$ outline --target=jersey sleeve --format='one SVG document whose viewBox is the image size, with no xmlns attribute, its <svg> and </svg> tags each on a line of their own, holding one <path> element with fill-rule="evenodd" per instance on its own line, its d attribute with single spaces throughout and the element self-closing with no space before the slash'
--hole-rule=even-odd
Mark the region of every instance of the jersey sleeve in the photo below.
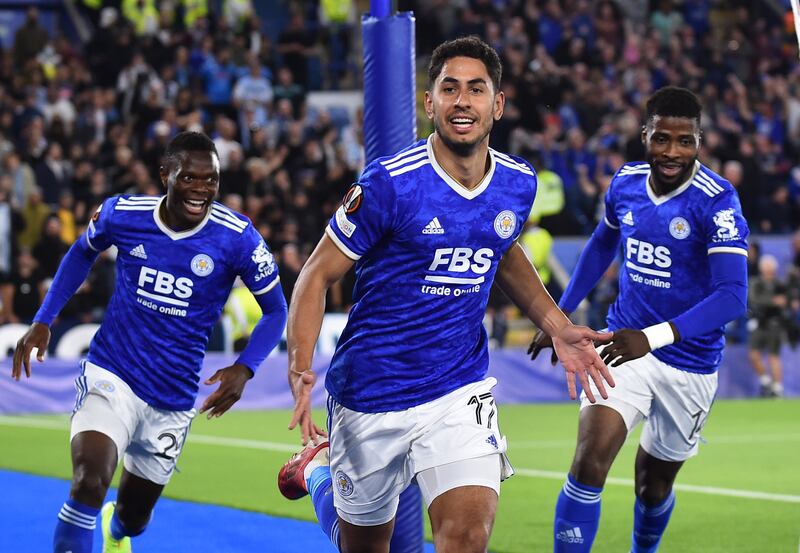
<svg viewBox="0 0 800 553">
<path fill-rule="evenodd" d="M 113 229 L 113 220 L 115 208 L 119 196 L 106 199 L 97 209 L 91 218 L 84 236 L 88 246 L 95 251 L 102 251 L 114 244 Z"/>
<path fill-rule="evenodd" d="M 252 225 L 248 225 L 243 232 L 242 244 L 237 271 L 242 280 L 249 290 L 256 296 L 264 294 L 276 286 L 279 281 L 279 271 L 273 255 L 262 237 Z"/>
<path fill-rule="evenodd" d="M 722 253 L 732 253 L 747 256 L 747 238 L 749 234 L 749 229 L 743 216 L 738 196 L 731 188 L 717 196 L 703 215 L 703 222 L 706 242 L 709 254 Z"/>
<path fill-rule="evenodd" d="M 616 174 L 612 179 L 608 189 L 605 194 L 604 201 L 605 208 L 604 209 L 604 223 L 609 227 L 616 230 L 620 228 L 620 223 L 616 214 L 614 199 L 615 181 L 616 183 L 618 177 Z"/>
<path fill-rule="evenodd" d="M 395 191 L 379 163 L 372 163 L 364 172 L 358 182 L 354 183 L 346 193 L 341 205 L 330 220 L 326 233 L 329 237 L 346 256 L 355 261 L 361 258 L 391 230 L 397 209 Z"/>
</svg>

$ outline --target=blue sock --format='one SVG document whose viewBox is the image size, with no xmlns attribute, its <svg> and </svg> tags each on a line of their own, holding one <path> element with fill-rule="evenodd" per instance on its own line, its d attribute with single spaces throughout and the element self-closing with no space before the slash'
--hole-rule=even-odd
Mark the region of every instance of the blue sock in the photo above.
<svg viewBox="0 0 800 553">
<path fill-rule="evenodd" d="M 423 522 L 423 511 L 421 503 L 421 494 L 418 486 L 412 484 L 400 495 L 398 509 L 395 520 L 395 525 L 390 547 L 390 553 L 422 553 L 424 545 Z"/>
<path fill-rule="evenodd" d="M 110 535 L 116 540 L 120 540 L 127 536 L 128 537 L 134 537 L 140 535 L 146 529 L 147 525 L 135 530 L 131 530 L 125 527 L 119 519 L 115 509 L 110 524 Z"/>
<path fill-rule="evenodd" d="M 307 488 L 311 497 L 320 527 L 334 545 L 338 548 L 340 547 L 339 538 L 339 529 L 338 516 L 333 503 L 333 495 L 332 480 L 329 466 L 321 466 L 313 470 L 306 481 Z"/>
<path fill-rule="evenodd" d="M 100 510 L 95 508 L 84 505 L 70 498 L 63 505 L 58 515 L 58 520 L 55 530 L 53 544 L 55 553 L 69 552 L 74 553 L 91 553 L 93 542 L 93 534 L 96 527 L 96 518 Z"/>
<path fill-rule="evenodd" d="M 589 552 L 598 529 L 600 514 L 600 496 L 602 489 L 578 483 L 569 473 L 560 493 L 555 510 L 554 535 L 554 553 L 580 553 Z"/>
<path fill-rule="evenodd" d="M 671 491 L 668 497 L 659 505 L 648 507 L 637 497 L 634 507 L 634 527 L 632 537 L 632 553 L 653 553 L 657 551 L 661 539 L 669 521 L 670 516 L 675 504 L 675 498 L 674 491 Z"/>
</svg>

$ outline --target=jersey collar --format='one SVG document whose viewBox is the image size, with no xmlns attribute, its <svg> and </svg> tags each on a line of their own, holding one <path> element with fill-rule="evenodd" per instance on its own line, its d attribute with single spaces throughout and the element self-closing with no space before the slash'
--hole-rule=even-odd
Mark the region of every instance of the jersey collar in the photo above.
<svg viewBox="0 0 800 553">
<path fill-rule="evenodd" d="M 458 194 L 466 199 L 471 200 L 480 195 L 488 186 L 493 176 L 495 169 L 495 160 L 493 155 L 489 154 L 490 166 L 486 174 L 478 186 L 471 190 L 467 189 L 450 176 L 439 164 L 434 155 L 432 144 L 432 139 L 433 133 L 428 137 L 426 146 L 429 159 L 434 170 L 445 183 Z"/>
<path fill-rule="evenodd" d="M 182 231 L 175 231 L 168 227 L 162 220 L 160 216 L 160 207 L 166 200 L 166 195 L 159 200 L 153 213 L 154 220 L 158 228 L 165 234 L 173 240 L 178 240 L 190 237 L 201 231 L 207 223 L 211 214 L 213 206 L 210 206 L 204 219 L 195 227 Z"/>
<path fill-rule="evenodd" d="M 654 193 L 649 183 L 649 179 L 651 175 L 651 171 L 646 172 L 645 186 L 648 196 L 656 206 L 660 205 L 682 193 L 691 186 L 692 182 L 700 168 L 700 162 L 696 159 L 693 171 L 692 172 L 686 181 L 677 188 L 666 195 L 658 196 Z"/>
</svg>

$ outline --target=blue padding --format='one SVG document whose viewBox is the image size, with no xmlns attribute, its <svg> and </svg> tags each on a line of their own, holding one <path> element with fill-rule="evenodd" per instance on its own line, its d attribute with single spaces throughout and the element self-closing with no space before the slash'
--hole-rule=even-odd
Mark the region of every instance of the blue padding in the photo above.
<svg viewBox="0 0 800 553">
<path fill-rule="evenodd" d="M 389 155 L 411 144 L 416 140 L 415 57 L 415 19 L 412 13 L 404 12 L 390 17 L 380 18 L 366 15 L 362 17 L 362 31 L 364 58 L 364 136 L 366 163 L 378 157 Z"/>
</svg>

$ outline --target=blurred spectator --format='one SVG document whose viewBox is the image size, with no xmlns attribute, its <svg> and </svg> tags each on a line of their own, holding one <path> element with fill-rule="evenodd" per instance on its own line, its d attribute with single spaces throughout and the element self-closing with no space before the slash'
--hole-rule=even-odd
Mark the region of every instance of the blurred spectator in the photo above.
<svg viewBox="0 0 800 553">
<path fill-rule="evenodd" d="M 28 249 L 21 249 L 16 259 L 15 267 L 10 276 L 9 283 L 2 287 L 3 304 L 5 321 L 11 323 L 31 324 L 44 296 L 44 280 L 37 267 L 37 263 Z"/>
<path fill-rule="evenodd" d="M 778 263 L 776 257 L 769 255 L 762 255 L 759 264 L 759 275 L 750 281 L 748 299 L 752 316 L 752 328 L 749 341 L 749 359 L 759 379 L 761 397 L 777 397 L 783 395 L 782 366 L 780 355 L 781 346 L 785 341 L 787 320 L 785 315 L 788 305 L 785 285 L 777 279 Z M 763 362 L 762 354 L 766 354 L 769 373 Z"/>
<path fill-rule="evenodd" d="M 61 145 L 56 142 L 49 144 L 44 157 L 40 162 L 36 164 L 35 172 L 37 183 L 43 194 L 43 201 L 49 205 L 56 206 L 63 192 L 69 192 L 71 189 L 71 168 L 70 163 L 63 158 L 63 153 Z"/>
<path fill-rule="evenodd" d="M 23 69 L 29 61 L 33 60 L 45 46 L 49 39 L 49 35 L 39 22 L 39 13 L 36 7 L 30 6 L 27 10 L 25 23 L 15 32 L 13 47 L 15 64 L 18 69 Z"/>
<path fill-rule="evenodd" d="M 62 226 L 60 218 L 55 214 L 51 214 L 46 219 L 43 226 L 42 235 L 31 252 L 34 258 L 36 259 L 39 272 L 44 278 L 52 279 L 55 275 L 61 260 L 71 245 L 64 242 L 61 236 Z"/>
<path fill-rule="evenodd" d="M 25 222 L 24 229 L 20 234 L 18 240 L 19 246 L 30 251 L 40 240 L 45 221 L 51 213 L 51 208 L 43 202 L 43 197 L 41 191 L 37 186 L 30 191 L 27 202 L 21 211 L 22 216 Z"/>
<path fill-rule="evenodd" d="M 260 319 L 262 314 L 261 309 L 256 299 L 238 277 L 236 282 L 226 303 L 223 310 L 224 314 L 227 315 L 231 323 L 231 338 L 233 342 L 233 348 L 235 352 L 239 352 L 243 350 L 248 341 L 253 329 Z"/>
</svg>

